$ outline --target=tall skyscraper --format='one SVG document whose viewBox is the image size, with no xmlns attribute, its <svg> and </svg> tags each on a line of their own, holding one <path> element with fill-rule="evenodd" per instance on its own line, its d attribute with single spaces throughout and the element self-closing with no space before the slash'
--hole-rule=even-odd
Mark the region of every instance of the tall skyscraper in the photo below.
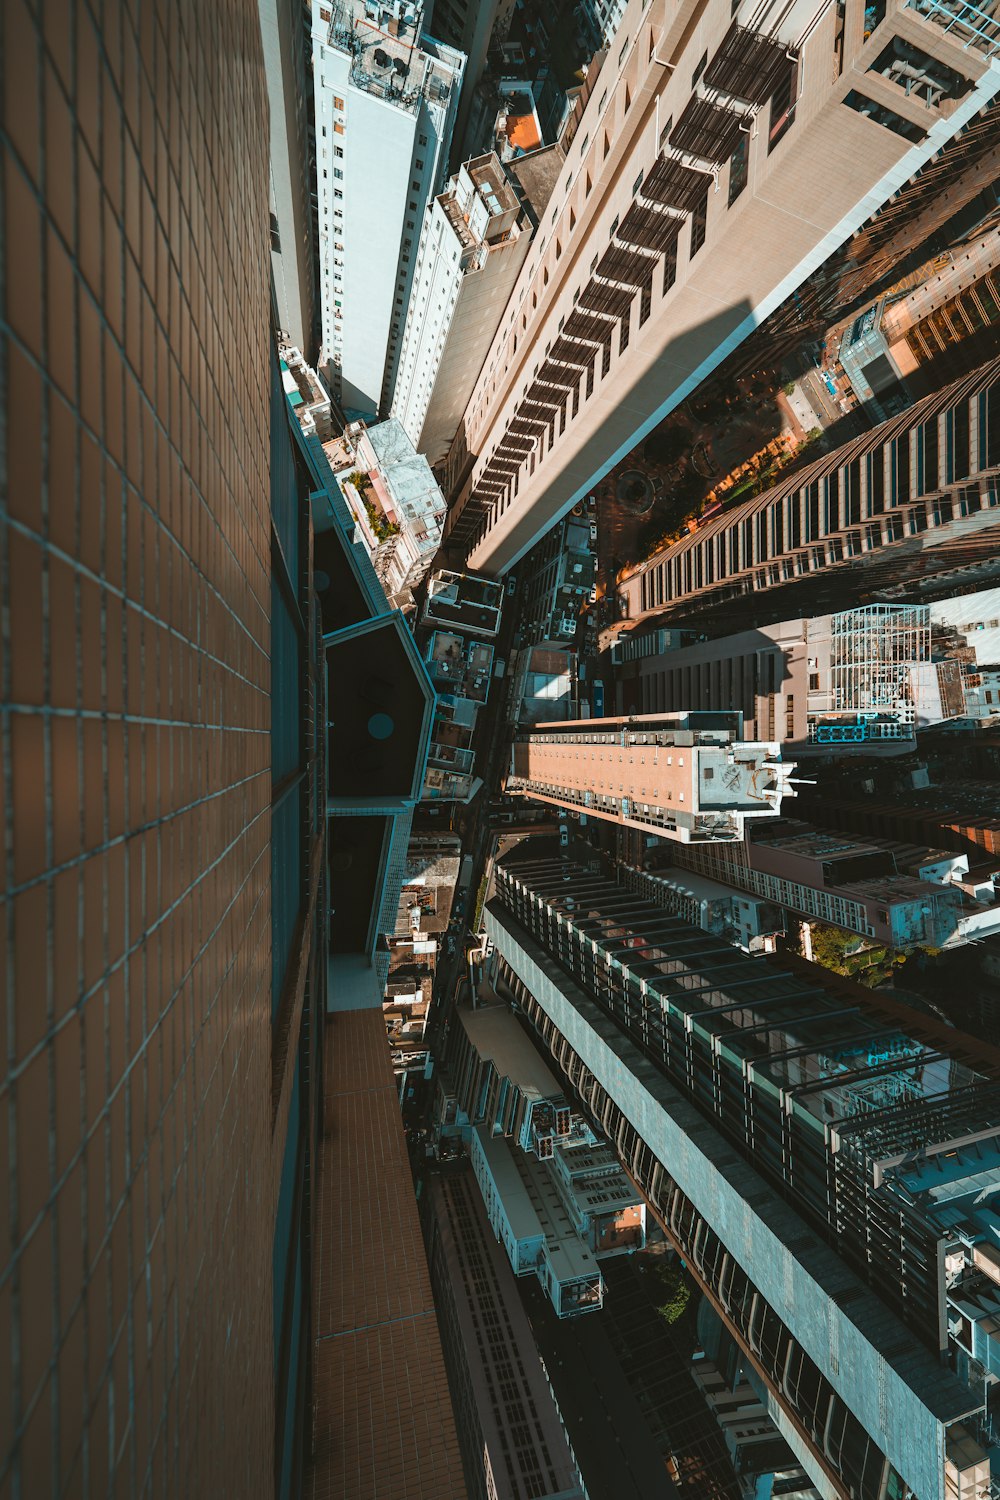
<svg viewBox="0 0 1000 1500">
<path fill-rule="evenodd" d="M 393 414 L 398 417 L 417 449 L 435 466 L 444 461 L 528 250 L 533 229 L 495 153 L 467 161 L 428 207 L 422 226 L 393 399 Z"/>
<path fill-rule="evenodd" d="M 399 0 L 312 0 L 312 50 L 315 111 L 322 354 L 336 397 L 348 415 L 369 418 L 389 412 L 422 219 L 428 199 L 440 189 L 446 173 L 464 67 L 464 55 L 424 34 L 422 5 Z"/>
<path fill-rule="evenodd" d="M 961 570 L 979 564 L 989 574 L 995 561 L 1000 508 L 996 477 L 1000 469 L 1000 359 L 996 359 L 892 419 L 850 441 L 751 500 L 726 511 L 642 563 L 621 585 L 631 620 L 647 614 L 674 618 L 697 602 L 699 612 L 714 609 L 758 626 L 801 599 L 812 611 L 911 581 L 946 592 Z"/>
<path fill-rule="evenodd" d="M 659 1 L 631 0 L 564 162 L 544 227 L 528 260 L 467 410 L 460 439 L 464 456 L 451 526 L 455 543 L 468 546 L 471 566 L 502 572 L 711 372 L 919 170 L 952 141 L 1000 89 L 991 36 L 973 32 L 947 4 L 874 11 L 856 28 L 826 4 L 733 8 L 723 0 L 710 0 L 693 16 Z M 879 275 L 884 264 L 873 257 L 870 274 Z"/>
<path fill-rule="evenodd" d="M 944 1500 L 987 1493 L 994 1422 L 984 1381 L 1000 1287 L 992 1197 L 1000 1122 L 1000 1053 L 945 1025 L 804 962 L 750 958 L 610 880 L 522 845 L 502 861 L 486 916 L 499 991 L 521 1008 L 576 1097 L 609 1136 L 668 1237 L 763 1387 L 768 1412 L 821 1495 L 859 1500 Z"/>
<path fill-rule="evenodd" d="M 794 766 L 782 760 L 778 743 L 744 742 L 740 713 L 695 713 L 578 720 L 540 724 L 514 741 L 506 791 L 683 842 L 702 839 L 743 838 L 747 819 L 778 815 Z"/>
<path fill-rule="evenodd" d="M 0 1265 L 0 1490 L 17 1496 L 281 1496 L 332 1493 L 377 1493 L 374 1475 L 357 1457 L 366 1442 L 380 1463 L 380 1496 L 404 1493 L 387 1428 L 408 1460 L 409 1493 L 464 1489 L 380 1008 L 327 1020 L 329 908 L 352 877 L 327 867 L 327 676 L 339 702 L 333 747 L 367 742 L 371 777 L 388 776 L 384 722 L 356 691 L 342 639 L 322 650 L 318 604 L 332 578 L 314 574 L 310 495 L 318 488 L 286 400 L 273 341 L 268 213 L 268 99 L 257 4 L 132 6 L 108 1 L 98 28 L 91 12 L 2 7 L 3 101 L 2 467 L 2 801 L 5 832 L 0 903 L 7 1037 L 0 1085 L 7 1197 Z M 367 1251 L 362 1290 L 335 1215 L 354 1196 L 361 1226 L 379 1173 L 378 1231 L 397 1236 L 389 1266 Z M 412 1386 L 366 1396 L 361 1371 L 396 1357 L 417 1372 Z M 393 1329 L 390 1280 L 407 1284 L 409 1330 Z M 342 581 L 338 607 L 358 606 Z"/>
</svg>

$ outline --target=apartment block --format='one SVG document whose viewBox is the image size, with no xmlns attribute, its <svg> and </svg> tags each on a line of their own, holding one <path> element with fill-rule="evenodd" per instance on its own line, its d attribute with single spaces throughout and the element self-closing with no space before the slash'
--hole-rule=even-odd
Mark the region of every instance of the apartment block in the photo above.
<svg viewBox="0 0 1000 1500">
<path fill-rule="evenodd" d="M 1000 464 L 1000 360 L 994 360 L 880 426 L 852 440 L 751 500 L 722 513 L 639 565 L 621 585 L 631 620 L 649 615 L 680 616 L 693 607 L 747 612 L 751 595 L 755 616 L 777 609 L 798 584 L 800 594 L 824 601 L 829 588 L 857 596 L 918 579 L 923 585 L 937 576 L 943 592 L 951 575 L 973 566 L 988 572 L 995 558 L 1000 509 L 996 478 Z"/>
<path fill-rule="evenodd" d="M 368 428 L 363 422 L 351 422 L 344 431 L 323 446 L 338 487 L 367 550 L 387 599 L 393 606 L 413 608 L 412 592 L 428 573 L 439 548 L 446 504 L 425 457 L 417 452 L 397 418 L 389 418 Z"/>
<path fill-rule="evenodd" d="M 454 498 L 449 533 L 477 568 L 502 573 L 825 262 L 978 116 L 1000 88 L 991 32 L 973 29 L 937 0 L 866 13 L 860 0 L 839 8 L 820 4 L 732 8 L 721 0 L 705 0 L 692 10 L 631 0 L 558 176 L 552 199 L 466 413 L 459 441 L 465 458 Z M 948 80 L 943 89 L 910 89 L 897 76 L 897 41 L 913 49 L 919 66 Z M 885 257 L 872 263 L 873 276 L 885 270 Z"/>
<path fill-rule="evenodd" d="M 426 801 L 469 802 L 482 787 L 482 779 L 477 776 L 473 742 L 480 710 L 487 701 L 495 675 L 503 670 L 502 663 L 495 662 L 493 640 L 500 628 L 503 587 L 478 577 L 444 571 L 430 578 L 416 634 L 427 671 L 438 694 L 422 800 Z"/>
<path fill-rule="evenodd" d="M 992 1210 L 982 1188 L 997 1171 L 1000 1054 L 955 1029 L 804 962 L 749 957 L 579 865 L 547 857 L 522 844 L 498 866 L 496 896 L 485 909 L 499 992 L 523 1011 L 572 1095 L 607 1135 L 677 1253 L 760 1381 L 780 1431 L 820 1496 L 866 1499 L 909 1493 L 930 1500 L 981 1491 L 990 1483 L 991 1416 L 973 1352 L 990 1332 L 997 1289 Z"/>
<path fill-rule="evenodd" d="M 748 739 L 777 740 L 797 758 L 833 754 L 897 755 L 913 751 L 923 670 L 931 665 L 931 615 L 929 606 L 880 604 L 813 618 L 784 621 L 712 640 L 693 642 L 679 631 L 654 631 L 647 645 L 644 636 L 624 635 L 617 644 L 635 646 L 635 651 L 618 665 L 616 689 L 620 713 L 675 712 L 685 707 L 711 712 L 732 708 L 742 712 Z"/>
<path fill-rule="evenodd" d="M 533 227 L 495 153 L 466 161 L 442 193 L 429 203 L 421 229 L 391 409 L 421 453 L 436 467 L 445 459 L 525 259 Z"/>
<path fill-rule="evenodd" d="M 423 7 L 408 0 L 312 0 L 312 45 L 323 363 L 329 370 L 334 395 L 348 416 L 369 420 L 389 413 L 421 222 L 427 202 L 440 189 L 446 172 L 465 60 L 462 54 L 423 33 Z"/>
<path fill-rule="evenodd" d="M 1000 238 L 995 221 L 984 231 L 937 259 L 935 272 L 911 290 L 886 294 L 858 314 L 842 336 L 837 359 L 857 397 L 879 422 L 907 403 L 909 392 L 920 383 L 913 379 L 922 366 L 1000 321 Z"/>
<path fill-rule="evenodd" d="M 513 742 L 506 791 L 683 842 L 701 839 L 740 839 L 752 819 L 778 815 L 783 797 L 793 792 L 789 781 L 795 765 L 782 761 L 778 743 L 744 741 L 739 713 L 691 714 L 582 720 L 542 724 Z"/>
<path fill-rule="evenodd" d="M 991 878 L 970 871 L 969 856 L 871 838 L 852 837 L 784 818 L 765 829 L 753 828 L 744 843 L 721 846 L 689 846 L 672 855 L 678 865 L 771 902 L 806 920 L 827 922 L 896 949 L 911 949 L 919 943 L 945 949 L 1000 932 L 1000 893 Z"/>
</svg>

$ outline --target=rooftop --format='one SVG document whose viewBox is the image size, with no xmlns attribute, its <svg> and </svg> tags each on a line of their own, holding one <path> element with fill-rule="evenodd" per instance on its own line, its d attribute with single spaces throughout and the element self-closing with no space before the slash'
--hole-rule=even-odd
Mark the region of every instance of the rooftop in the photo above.
<svg viewBox="0 0 1000 1500">
<path fill-rule="evenodd" d="M 508 175 L 517 183 L 527 204 L 536 220 L 541 220 L 553 192 L 565 159 L 559 147 L 553 144 L 523 154 L 505 164 Z"/>
<path fill-rule="evenodd" d="M 397 611 L 340 633 L 326 642 L 326 660 L 330 693 L 330 726 L 328 732 L 329 796 L 336 799 L 367 799 L 379 807 L 388 799 L 415 801 L 420 795 L 436 697 L 408 628 Z"/>
<path fill-rule="evenodd" d="M 434 632 L 427 649 L 427 659 L 431 676 L 439 692 L 457 694 L 478 702 L 485 702 L 489 691 L 493 659 L 493 647 L 481 641 L 469 640 L 454 632 L 439 630 Z"/>
<path fill-rule="evenodd" d="M 408 0 L 333 0 L 328 36 L 328 45 L 351 55 L 351 85 L 413 114 L 422 100 L 443 105 L 460 82 L 465 55 L 422 34 L 423 6 Z"/>
<path fill-rule="evenodd" d="M 492 1061 L 499 1075 L 510 1079 L 524 1094 L 541 1099 L 552 1100 L 562 1098 L 563 1090 L 536 1050 L 516 1019 L 505 1005 L 497 1004 L 472 1010 L 462 1008 L 457 1014 L 473 1046 L 481 1058 Z"/>
</svg>

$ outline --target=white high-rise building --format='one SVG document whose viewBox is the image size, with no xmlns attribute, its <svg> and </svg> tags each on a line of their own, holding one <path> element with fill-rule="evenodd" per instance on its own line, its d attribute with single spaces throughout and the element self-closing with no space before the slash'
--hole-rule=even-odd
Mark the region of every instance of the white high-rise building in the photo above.
<svg viewBox="0 0 1000 1500">
<path fill-rule="evenodd" d="M 425 215 L 396 379 L 393 409 L 419 452 L 433 465 L 444 460 L 525 259 L 531 239 L 531 225 L 495 153 L 465 162 L 443 193 L 432 201 Z"/>
<path fill-rule="evenodd" d="M 372 417 L 389 409 L 422 218 L 427 201 L 443 182 L 456 117 L 465 55 L 421 34 L 422 9 L 408 0 L 312 0 L 312 29 L 323 360 L 328 366 L 334 393 L 349 416 Z"/>
</svg>

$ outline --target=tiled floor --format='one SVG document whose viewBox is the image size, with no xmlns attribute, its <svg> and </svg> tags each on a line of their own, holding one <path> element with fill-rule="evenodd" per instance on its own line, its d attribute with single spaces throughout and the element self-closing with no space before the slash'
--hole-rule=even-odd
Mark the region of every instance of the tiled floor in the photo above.
<svg viewBox="0 0 1000 1500">
<path fill-rule="evenodd" d="M 457 1500 L 466 1494 L 433 1301 L 383 1020 L 380 1010 L 340 1013 L 328 1018 L 325 1045 L 325 1120 L 320 1155 L 315 1301 L 315 1453 L 305 1492 L 319 1500 Z"/>
</svg>

